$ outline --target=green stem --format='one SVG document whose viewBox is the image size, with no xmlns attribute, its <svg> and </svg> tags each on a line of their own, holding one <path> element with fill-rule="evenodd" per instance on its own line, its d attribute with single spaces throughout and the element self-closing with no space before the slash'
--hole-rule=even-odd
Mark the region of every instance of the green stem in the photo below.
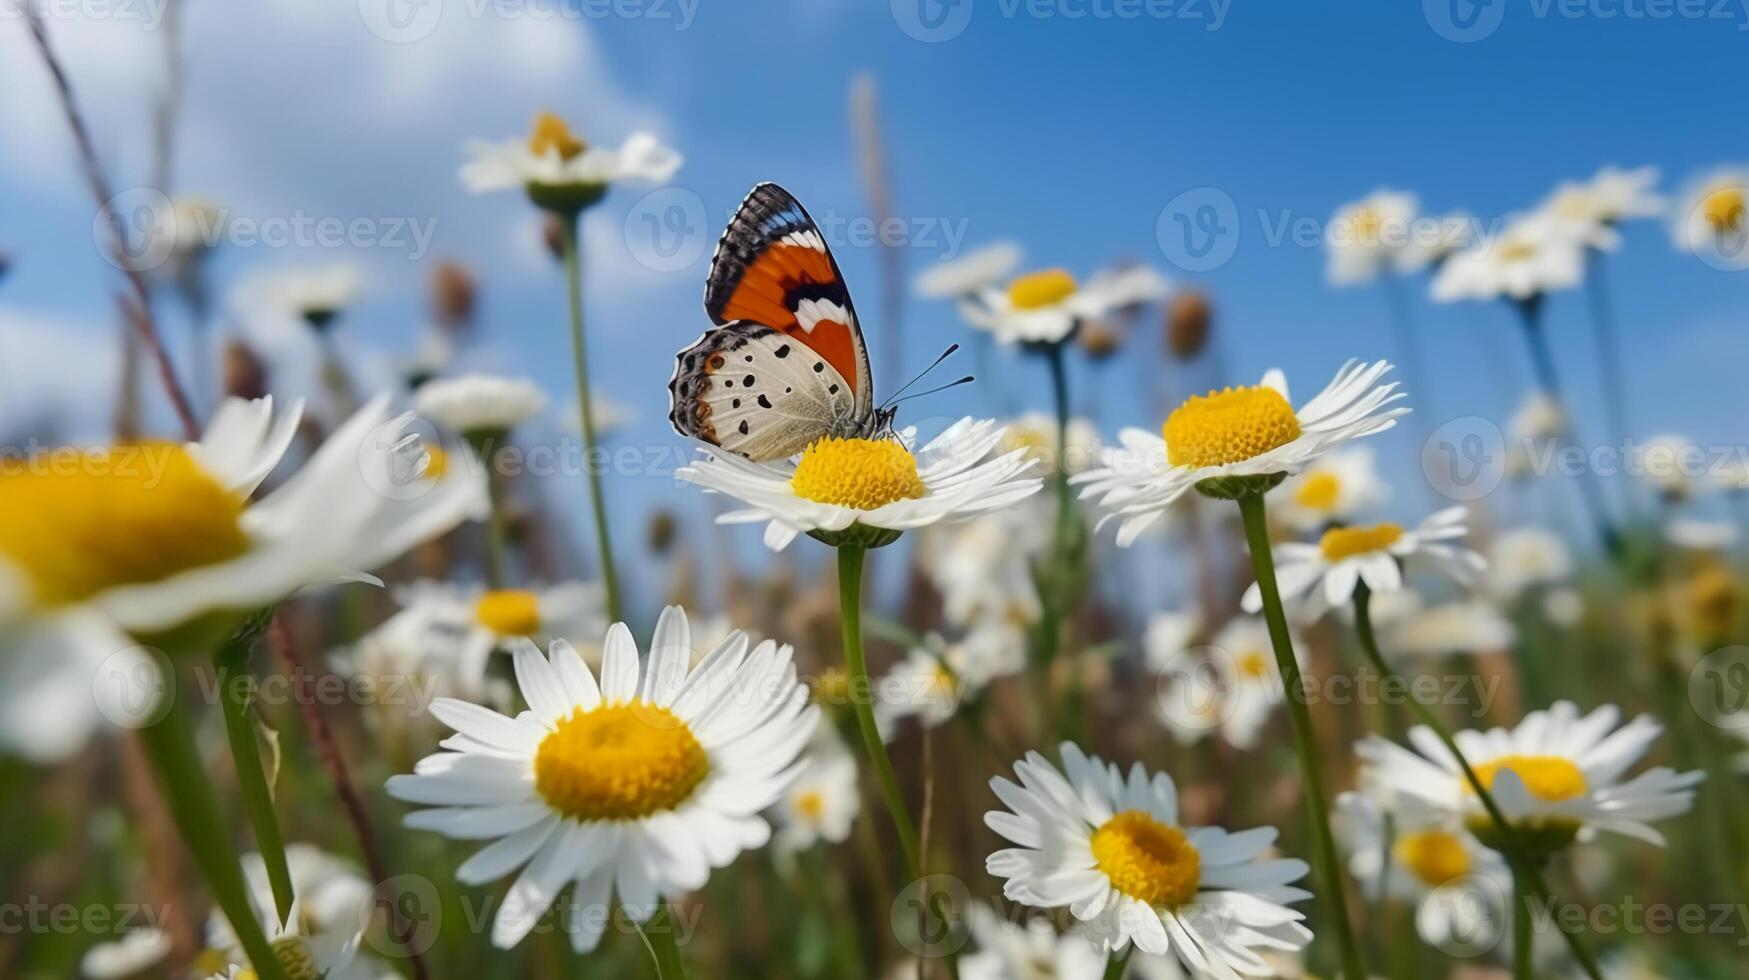
<svg viewBox="0 0 1749 980">
<path fill-rule="evenodd" d="M 917 833 L 888 754 L 880 737 L 869 698 L 862 693 L 872 690 L 863 649 L 860 620 L 862 583 L 865 549 L 853 546 L 839 546 L 837 552 L 842 638 L 850 691 L 856 694 L 851 701 L 861 736 L 898 837 L 909 877 L 913 883 L 922 879 Z"/>
<path fill-rule="evenodd" d="M 1417 440 L 1425 447 L 1432 438 L 1431 425 L 1439 418 L 1432 410 L 1424 353 L 1415 327 L 1410 296 L 1401 275 L 1389 271 L 1382 279 L 1393 330 L 1401 359 L 1404 379 L 1408 388 L 1416 394 L 1418 411 L 1413 414 L 1411 424 L 1415 426 Z"/>
<path fill-rule="evenodd" d="M 1125 974 L 1129 960 L 1134 950 L 1133 945 L 1120 953 L 1109 954 L 1103 976 L 1104 980 L 1120 980 Z"/>
<path fill-rule="evenodd" d="M 654 962 L 659 980 L 684 980 L 687 974 L 679 947 L 670 904 L 665 900 L 660 903 L 656 913 L 639 929 L 647 943 Z"/>
<path fill-rule="evenodd" d="M 274 953 L 249 898 L 246 881 L 226 842 L 229 838 L 215 793 L 203 770 L 196 745 L 177 704 L 171 703 L 162 719 L 139 730 L 140 740 L 154 769 L 166 803 L 196 865 L 204 877 L 217 905 L 228 919 L 244 951 L 260 980 L 289 980 Z"/>
<path fill-rule="evenodd" d="M 1056 450 L 1052 465 L 1052 483 L 1057 500 L 1049 561 L 1039 579 L 1043 616 L 1041 624 L 1042 664 L 1045 680 L 1042 690 L 1048 694 L 1050 672 L 1064 644 L 1064 633 L 1080 587 L 1080 547 L 1073 493 L 1070 481 L 1068 434 L 1071 410 L 1064 343 L 1048 345 L 1045 355 L 1050 372 L 1056 428 Z M 1064 739 L 1082 741 L 1082 665 L 1076 662 L 1067 673 L 1057 717 L 1059 735 Z"/>
<path fill-rule="evenodd" d="M 1529 898 L 1523 876 L 1514 871 L 1512 899 L 1513 905 L 1512 917 L 1514 946 L 1513 950 L 1514 976 L 1517 980 L 1534 980 L 1533 950 L 1534 942 Z"/>
<path fill-rule="evenodd" d="M 1368 980 L 1351 926 L 1344 891 L 1344 881 L 1329 823 L 1329 805 L 1301 675 L 1289 635 L 1285 613 L 1277 587 L 1263 493 L 1251 492 L 1237 498 L 1272 644 L 1284 687 L 1284 694 L 1306 790 L 1315 846 L 1314 853 L 1318 872 L 1333 907 L 1331 919 L 1337 939 L 1344 976 L 1349 980 Z"/>
<path fill-rule="evenodd" d="M 579 413 L 584 445 L 584 466 L 590 486 L 592 510 L 609 616 L 615 623 L 623 620 L 617 571 L 614 563 L 600 469 L 595 456 L 597 440 L 591 397 L 583 315 L 580 248 L 580 224 L 582 211 L 560 215 L 563 230 L 563 261 L 567 283 L 574 372 L 579 404 Z"/>
<path fill-rule="evenodd" d="M 1555 363 L 1542 322 L 1542 300 L 1540 296 L 1516 304 L 1537 383 L 1543 391 L 1556 405 L 1563 420 L 1557 448 L 1582 443 L 1577 434 L 1569 404 L 1564 395 Z M 1625 554 L 1625 547 L 1619 530 L 1609 514 L 1596 473 L 1587 464 L 1579 475 L 1578 485 L 1582 502 L 1611 558 L 1621 562 Z"/>
<path fill-rule="evenodd" d="M 1448 727 L 1421 701 L 1412 697 L 1406 700 L 1414 714 L 1441 742 L 1452 755 L 1489 817 L 1500 839 L 1500 850 L 1512 869 L 1516 885 L 1529 889 L 1533 898 L 1544 903 L 1549 902 L 1552 894 L 1539 868 L 1526 855 L 1515 828 L 1508 820 L 1459 747 Z M 1370 615 L 1370 590 L 1363 582 L 1356 586 L 1354 600 L 1356 629 L 1362 650 L 1381 677 L 1392 677 L 1396 674 L 1386 663 L 1380 653 Z M 1575 931 L 1569 929 L 1558 915 L 1555 921 L 1572 954 L 1592 980 L 1602 980 L 1601 967 Z"/>
<path fill-rule="evenodd" d="M 263 858 L 279 921 L 282 925 L 290 919 L 294 893 L 282 836 L 277 820 L 272 793 L 260 755 L 260 746 L 252 723 L 251 706 L 254 683 L 248 668 L 248 659 L 256 634 L 245 630 L 226 641 L 214 658 L 227 737 L 238 779 L 240 795 L 259 850 Z"/>
<path fill-rule="evenodd" d="M 489 506 L 486 526 L 485 555 L 487 585 L 493 589 L 502 589 L 506 582 L 506 538 L 504 520 L 504 492 L 503 479 L 499 472 L 496 459 L 500 443 L 508 437 L 506 432 L 480 433 L 470 439 L 476 453 L 486 467 L 486 484 Z"/>
<path fill-rule="evenodd" d="M 1622 360 L 1622 350 L 1606 279 L 1602 252 L 1589 249 L 1588 258 L 1589 269 L 1586 280 L 1603 385 L 1603 399 L 1613 437 L 1619 445 L 1633 433 L 1628 406 L 1628 383 Z M 1634 499 L 1630 488 L 1629 501 Z"/>
</svg>

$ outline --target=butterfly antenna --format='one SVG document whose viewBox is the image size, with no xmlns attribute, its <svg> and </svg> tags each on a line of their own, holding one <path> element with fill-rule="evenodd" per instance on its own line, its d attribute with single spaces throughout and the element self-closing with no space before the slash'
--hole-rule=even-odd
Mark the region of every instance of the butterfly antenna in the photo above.
<svg viewBox="0 0 1749 980">
<path fill-rule="evenodd" d="M 901 402 L 911 400 L 944 391 L 961 385 L 973 382 L 976 378 L 970 374 L 951 382 L 934 388 L 919 392 L 900 398 L 893 398 L 890 403 L 895 405 Z"/>
<path fill-rule="evenodd" d="M 881 407 L 888 407 L 898 403 L 900 395 L 928 374 L 959 349 L 960 345 L 957 343 L 952 344 L 928 366 L 903 385 L 884 402 Z M 955 382 L 956 385 L 964 382 Z"/>
</svg>

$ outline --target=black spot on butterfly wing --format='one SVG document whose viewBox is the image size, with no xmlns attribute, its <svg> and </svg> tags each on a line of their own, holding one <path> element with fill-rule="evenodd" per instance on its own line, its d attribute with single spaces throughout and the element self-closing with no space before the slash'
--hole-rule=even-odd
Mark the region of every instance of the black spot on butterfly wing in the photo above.
<svg viewBox="0 0 1749 980">
<path fill-rule="evenodd" d="M 697 341 L 677 354 L 674 372 L 669 381 L 670 403 L 669 420 L 675 432 L 714 444 L 719 442 L 710 419 L 711 407 L 705 397 L 712 384 L 711 375 L 727 365 L 727 356 L 737 352 L 753 339 L 774 332 L 769 327 L 740 321 L 706 331 Z M 723 378 L 724 387 L 733 386 L 733 378 Z"/>
</svg>

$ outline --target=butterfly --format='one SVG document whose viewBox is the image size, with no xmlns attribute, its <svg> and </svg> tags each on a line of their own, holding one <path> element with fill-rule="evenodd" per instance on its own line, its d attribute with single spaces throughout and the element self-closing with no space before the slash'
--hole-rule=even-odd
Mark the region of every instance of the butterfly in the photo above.
<svg viewBox="0 0 1749 980">
<path fill-rule="evenodd" d="M 715 326 L 678 354 L 669 386 L 671 423 L 675 430 L 758 463 L 791 457 L 822 437 L 869 438 L 890 430 L 896 408 L 875 406 L 868 350 L 844 280 L 820 230 L 796 198 L 776 183 L 757 184 L 738 207 L 715 250 L 705 288 L 705 309 Z"/>
</svg>

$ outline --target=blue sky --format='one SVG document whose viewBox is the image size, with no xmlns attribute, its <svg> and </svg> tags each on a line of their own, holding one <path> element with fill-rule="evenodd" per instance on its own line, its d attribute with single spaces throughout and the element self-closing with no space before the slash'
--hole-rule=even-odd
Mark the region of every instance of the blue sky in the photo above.
<svg viewBox="0 0 1749 980">
<path fill-rule="evenodd" d="M 358 260 L 371 286 L 342 334 L 366 374 L 400 357 L 423 323 L 422 282 L 436 256 L 468 261 L 485 279 L 482 343 L 471 364 L 536 376 L 562 404 L 568 387 L 561 284 L 537 246 L 528 209 L 514 196 L 467 197 L 454 178 L 465 139 L 516 136 L 541 107 L 568 114 L 601 143 L 650 127 L 687 156 L 675 183 L 703 212 L 687 224 L 700 258 L 681 270 L 650 270 L 634 251 L 645 189 L 622 189 L 589 218 L 590 313 L 603 387 L 638 417 L 622 439 L 653 448 L 678 446 L 663 418 L 671 355 L 707 325 L 699 302 L 709 242 L 749 185 L 778 179 L 820 215 L 850 220 L 866 213 L 846 108 L 853 77 L 866 72 L 877 81 L 900 216 L 918 241 L 903 254 L 912 273 L 941 255 L 950 228 L 970 246 L 1004 237 L 1023 243 L 1030 263 L 1086 272 L 1117 259 L 1148 262 L 1216 297 L 1222 358 L 1239 380 L 1280 364 L 1307 394 L 1349 356 L 1395 356 L 1378 291 L 1327 287 L 1320 248 L 1269 241 L 1282 220 L 1324 221 L 1335 207 L 1382 185 L 1417 192 L 1425 208 L 1495 217 L 1532 206 L 1560 180 L 1588 176 L 1603 164 L 1659 166 L 1671 191 L 1696 172 L 1749 157 L 1741 85 L 1749 19 L 1741 5 L 1455 2 L 1491 33 L 1459 44 L 1439 3 L 1149 5 L 1118 0 L 969 0 L 928 10 L 964 27 L 936 44 L 914 38 L 915 1 L 770 3 L 621 0 L 552 16 L 551 6 L 448 0 L 428 37 L 392 44 L 367 29 L 379 0 L 189 5 L 189 89 L 175 180 L 251 216 L 401 217 L 436 222 L 429 256 L 396 249 L 227 247 L 213 267 L 222 289 L 274 268 Z M 20 22 L 0 22 L 0 247 L 15 257 L 0 294 L 0 427 L 15 437 L 53 417 L 74 433 L 98 435 L 114 380 L 109 298 L 117 282 L 92 245 L 91 212 Z M 1749 273 L 1722 273 L 1673 250 L 1662 222 L 1633 224 L 1609 269 L 1633 375 L 1633 408 L 1642 436 L 1671 429 L 1708 443 L 1741 441 Z M 149 100 L 159 77 L 151 0 L 138 0 L 135 17 L 53 22 L 119 189 L 144 181 Z M 1504 309 L 1435 307 L 1418 296 L 1415 313 L 1435 368 L 1428 399 L 1437 420 L 1468 414 L 1503 421 L 1527 372 Z M 1191 188 L 1215 188 L 1235 204 L 1238 239 L 1230 261 L 1203 273 L 1175 269 L 1155 234 L 1163 207 Z M 1548 321 L 1585 421 L 1596 422 L 1598 389 L 1582 295 L 1555 298 Z M 1139 381 L 1167 368 L 1139 345 L 1103 381 L 1104 425 L 1159 422 Z M 908 303 L 904 360 L 918 367 L 966 332 L 946 305 Z M 294 332 L 235 309 L 231 321 L 283 360 L 286 386 L 308 370 L 309 353 Z M 841 238 L 834 244 L 866 321 L 880 310 L 876 250 Z M 999 362 L 1002 387 L 1033 408 L 1048 405 L 1036 365 Z M 623 511 L 685 497 L 659 476 L 619 488 Z M 981 393 L 963 390 L 914 406 L 917 416 L 978 411 Z M 1413 442 L 1398 432 L 1379 445 L 1404 459 Z M 869 324 L 881 363 L 882 325 Z"/>
</svg>

